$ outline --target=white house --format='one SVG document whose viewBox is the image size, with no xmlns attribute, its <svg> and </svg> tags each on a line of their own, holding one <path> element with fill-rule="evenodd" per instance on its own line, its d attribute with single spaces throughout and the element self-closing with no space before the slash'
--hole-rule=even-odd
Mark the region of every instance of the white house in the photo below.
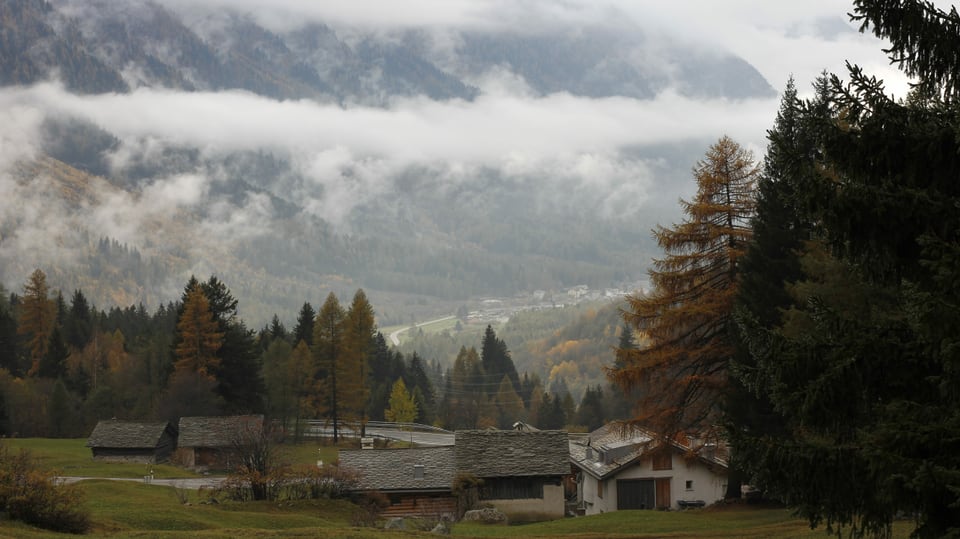
<svg viewBox="0 0 960 539">
<path fill-rule="evenodd" d="M 576 473 L 579 509 L 586 515 L 625 509 L 678 509 L 707 505 L 722 499 L 725 493 L 727 478 L 727 462 L 714 445 L 693 444 L 662 440 L 648 431 L 636 430 L 622 434 L 617 426 L 607 425 L 591 433 L 586 439 L 570 440 L 570 461 Z"/>
</svg>

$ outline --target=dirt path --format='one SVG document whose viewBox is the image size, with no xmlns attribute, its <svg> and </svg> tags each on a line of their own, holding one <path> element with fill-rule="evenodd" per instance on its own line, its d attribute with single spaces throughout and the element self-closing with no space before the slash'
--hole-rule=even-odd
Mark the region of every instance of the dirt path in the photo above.
<svg viewBox="0 0 960 539">
<path fill-rule="evenodd" d="M 153 478 L 151 481 L 144 478 L 115 478 L 93 477 L 66 476 L 59 478 L 63 483 L 74 483 L 86 480 L 99 480 L 139 482 L 156 485 L 167 486 L 196 490 L 203 488 L 216 488 L 224 481 L 224 477 L 179 478 L 169 479 L 165 479 Z"/>
</svg>

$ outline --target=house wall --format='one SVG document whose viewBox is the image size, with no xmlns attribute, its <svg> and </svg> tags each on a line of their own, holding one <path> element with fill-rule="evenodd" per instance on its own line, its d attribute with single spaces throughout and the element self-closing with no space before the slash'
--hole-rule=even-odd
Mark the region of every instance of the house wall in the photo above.
<svg viewBox="0 0 960 539">
<path fill-rule="evenodd" d="M 675 452 L 671 457 L 671 470 L 653 470 L 651 458 L 646 458 L 602 481 L 603 495 L 601 499 L 598 492 L 598 479 L 584 472 L 581 490 L 586 514 L 596 514 L 617 510 L 617 480 L 670 478 L 670 509 L 679 509 L 678 500 L 692 501 L 701 500 L 708 505 L 722 499 L 725 493 L 727 479 L 725 470 L 715 473 L 705 463 L 698 459 L 687 459 Z M 690 489 L 686 488 L 686 481 L 693 481 Z"/>
<path fill-rule="evenodd" d="M 563 484 L 543 484 L 543 498 L 499 500 L 484 500 L 483 503 L 489 503 L 509 516 L 513 514 L 522 514 L 532 516 L 542 516 L 543 519 L 563 517 L 565 508 L 564 489 Z"/>
</svg>

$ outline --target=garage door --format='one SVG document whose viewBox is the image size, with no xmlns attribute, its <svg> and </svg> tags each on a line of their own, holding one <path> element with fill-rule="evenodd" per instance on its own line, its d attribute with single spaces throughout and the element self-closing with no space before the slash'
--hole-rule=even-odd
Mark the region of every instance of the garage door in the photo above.
<svg viewBox="0 0 960 539">
<path fill-rule="evenodd" d="M 618 510 L 632 509 L 653 509 L 655 506 L 655 481 L 652 479 L 645 479 L 641 480 L 617 480 L 617 506 Z"/>
</svg>

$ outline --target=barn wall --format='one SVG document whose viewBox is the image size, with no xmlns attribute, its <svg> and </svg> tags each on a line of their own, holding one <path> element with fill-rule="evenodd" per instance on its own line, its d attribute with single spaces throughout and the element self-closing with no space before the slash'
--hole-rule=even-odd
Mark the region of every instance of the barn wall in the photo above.
<svg viewBox="0 0 960 539">
<path fill-rule="evenodd" d="M 157 463 L 157 457 L 153 450 L 148 448 L 127 449 L 121 448 L 97 448 L 92 448 L 93 459 L 98 461 L 109 462 Z"/>
</svg>

